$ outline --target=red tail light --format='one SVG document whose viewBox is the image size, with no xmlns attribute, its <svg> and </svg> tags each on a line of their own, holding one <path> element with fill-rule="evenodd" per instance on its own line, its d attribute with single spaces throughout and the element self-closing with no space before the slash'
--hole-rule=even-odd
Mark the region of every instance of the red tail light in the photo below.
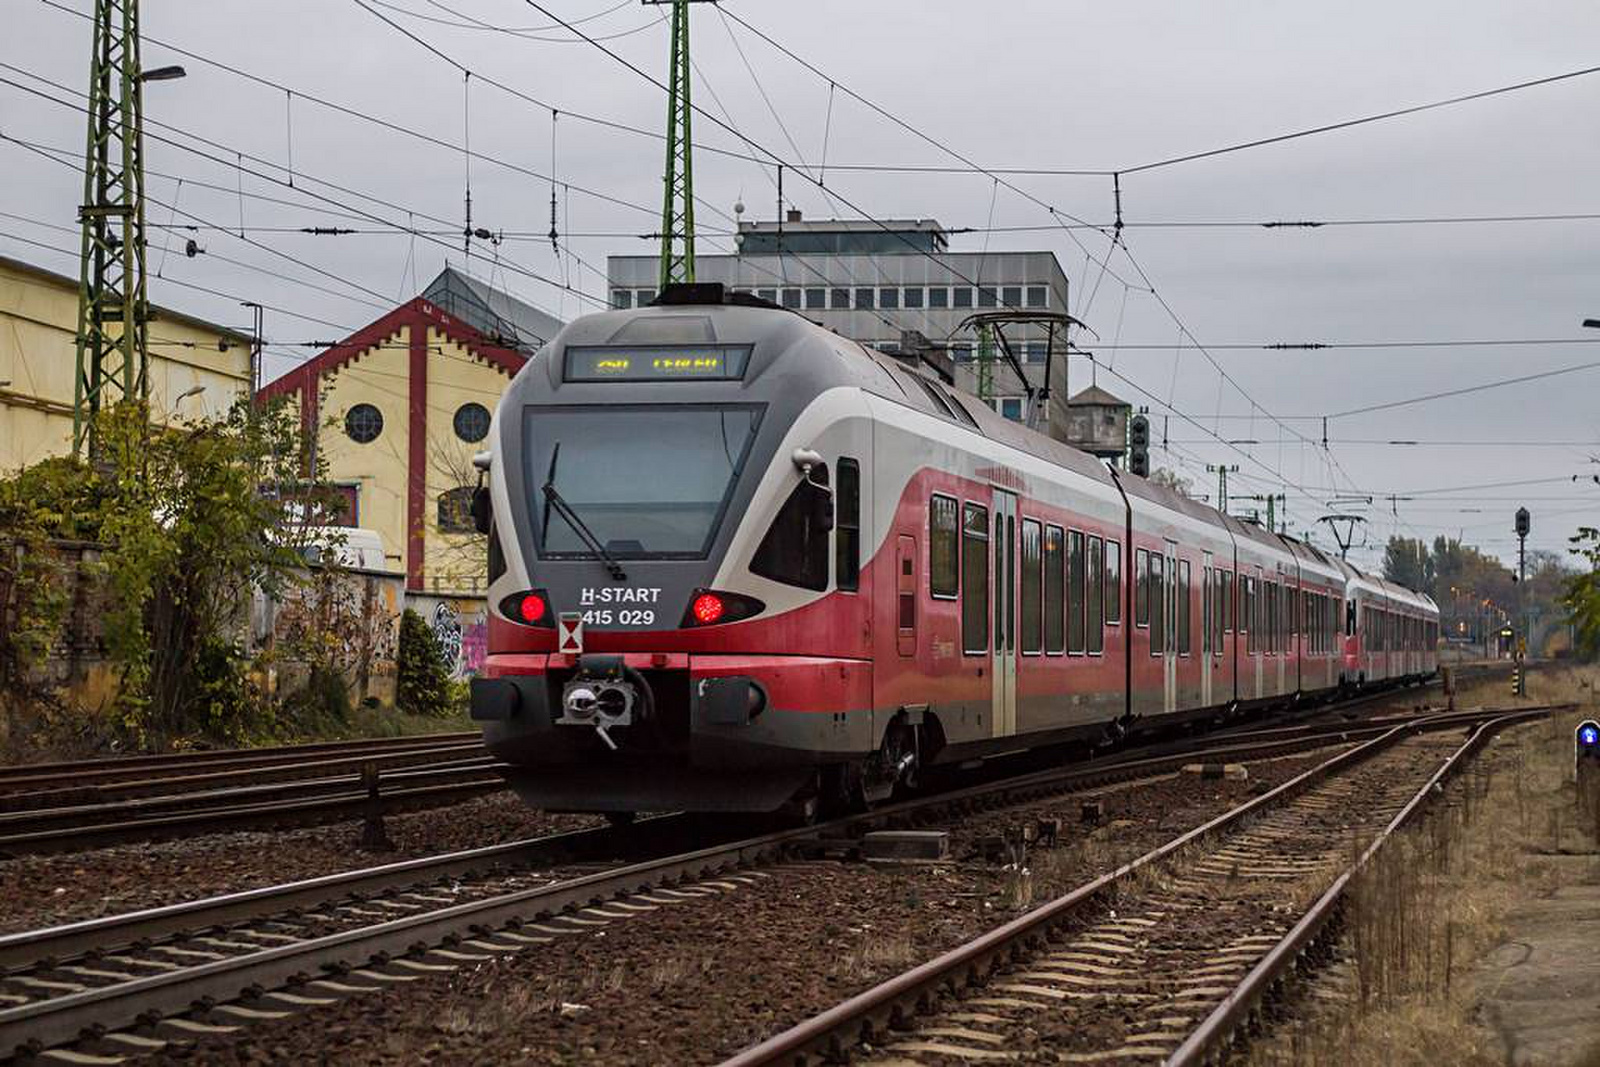
<svg viewBox="0 0 1600 1067">
<path fill-rule="evenodd" d="M 527 626 L 550 629 L 554 627 L 554 616 L 547 593 L 542 589 L 513 594 L 505 599 L 500 604 L 501 613 L 509 619 Z"/>
<path fill-rule="evenodd" d="M 701 593 L 694 599 L 691 608 L 697 622 L 703 625 L 715 623 L 723 616 L 725 609 L 722 599 L 714 593 Z"/>
<path fill-rule="evenodd" d="M 765 609 L 764 603 L 754 598 L 733 593 L 698 588 L 692 593 L 681 624 L 684 627 L 699 627 L 733 622 L 749 618 Z"/>
<path fill-rule="evenodd" d="M 543 598 L 537 593 L 529 593 L 523 597 L 519 604 L 518 611 L 523 621 L 531 624 L 536 623 L 546 614 L 547 606 Z"/>
</svg>

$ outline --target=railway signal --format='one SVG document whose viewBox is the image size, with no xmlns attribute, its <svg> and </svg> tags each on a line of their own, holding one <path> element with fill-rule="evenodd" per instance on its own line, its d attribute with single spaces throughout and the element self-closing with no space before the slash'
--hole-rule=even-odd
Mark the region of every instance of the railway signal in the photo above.
<svg viewBox="0 0 1600 1067">
<path fill-rule="evenodd" d="M 1129 471 L 1141 477 L 1148 477 L 1150 473 L 1149 454 L 1150 433 L 1149 420 L 1144 414 L 1134 415 L 1130 421 L 1129 428 L 1130 445 L 1129 452 Z"/>
<path fill-rule="evenodd" d="M 1518 507 L 1514 517 L 1514 528 L 1519 544 L 1517 583 L 1517 642 L 1515 650 L 1516 665 L 1513 675 L 1515 696 L 1526 696 L 1526 677 L 1524 667 L 1524 660 L 1528 627 L 1523 608 L 1524 603 L 1523 586 L 1525 582 L 1525 543 L 1531 529 L 1531 514 L 1525 507 Z"/>
</svg>

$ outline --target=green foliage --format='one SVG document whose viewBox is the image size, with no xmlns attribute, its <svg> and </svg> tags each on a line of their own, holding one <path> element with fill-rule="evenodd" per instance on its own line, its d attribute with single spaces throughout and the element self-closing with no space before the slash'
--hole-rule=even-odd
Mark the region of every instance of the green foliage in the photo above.
<svg viewBox="0 0 1600 1067">
<path fill-rule="evenodd" d="M 14 478 L 0 481 L 0 691 L 9 696 L 35 700 L 38 696 L 32 675 L 44 660 L 64 618 L 67 606 L 67 594 L 59 560 L 50 552 L 50 541 L 64 525 L 62 515 L 51 505 L 61 497 L 49 491 L 50 483 L 71 473 L 34 468 Z"/>
<path fill-rule="evenodd" d="M 448 714 L 452 708 L 449 671 L 435 636 L 420 615 L 409 608 L 401 614 L 397 662 L 397 705 L 402 711 L 412 714 L 440 716 Z"/>
<path fill-rule="evenodd" d="M 1568 611 L 1568 622 L 1573 626 L 1575 649 L 1583 655 L 1591 659 L 1600 654 L 1600 530 L 1593 527 L 1580 527 L 1577 533 L 1569 539 L 1573 546 L 1569 551 L 1583 560 L 1589 569 L 1568 578 L 1561 603 Z"/>
<path fill-rule="evenodd" d="M 298 418 L 282 403 L 260 409 L 241 399 L 223 418 L 181 424 L 152 426 L 147 405 L 126 401 L 102 412 L 95 425 L 94 464 L 69 457 L 49 459 L 0 482 L 0 544 L 11 548 L 0 553 L 0 668 L 14 679 L 38 666 L 64 617 L 63 579 L 51 541 L 96 541 L 103 549 L 98 568 L 106 601 L 99 618 L 105 650 L 119 677 L 113 724 L 124 740 L 141 747 L 164 747 L 193 734 L 229 742 L 263 736 L 273 720 L 248 681 L 249 610 L 256 589 L 276 597 L 295 579 L 300 547 L 309 539 L 320 498 L 303 491 L 305 468 Z"/>
</svg>

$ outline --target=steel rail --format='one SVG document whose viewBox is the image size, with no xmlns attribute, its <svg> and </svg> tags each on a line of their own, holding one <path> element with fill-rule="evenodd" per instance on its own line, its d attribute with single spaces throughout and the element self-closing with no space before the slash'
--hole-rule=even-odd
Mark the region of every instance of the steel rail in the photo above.
<svg viewBox="0 0 1600 1067">
<path fill-rule="evenodd" d="M 957 991 L 982 981 L 1016 956 L 1043 944 L 1052 928 L 1098 902 L 1135 872 L 1173 856 L 1195 844 L 1238 825 L 1267 808 L 1292 799 L 1309 788 L 1421 731 L 1451 728 L 1474 716 L 1480 721 L 1495 714 L 1487 711 L 1425 716 L 1387 729 L 1374 738 L 1345 751 L 1133 860 L 958 947 L 844 1001 L 723 1061 L 722 1067 L 750 1067 L 843 1060 L 848 1047 L 899 1026 L 946 991 Z M 1518 713 L 1527 716 L 1548 714 L 1548 707 Z"/>
<path fill-rule="evenodd" d="M 482 740 L 477 730 L 390 738 L 372 738 L 234 750 L 213 750 L 42 763 L 0 765 L 0 789 L 8 789 L 18 782 L 73 780 L 152 774 L 170 769 L 183 773 L 199 767 L 218 766 L 270 765 L 274 762 L 295 762 L 326 755 L 399 752 L 414 748 L 467 743 Z"/>
<path fill-rule="evenodd" d="M 143 797 L 195 793 L 236 783 L 240 786 L 360 773 L 370 764 L 384 770 L 489 758 L 480 740 L 475 742 L 401 749 L 293 762 L 274 761 L 262 766 L 251 765 L 163 776 L 118 779 L 104 782 L 91 781 L 61 785 L 53 780 L 48 788 L 0 792 L 0 802 L 9 810 L 29 810 L 136 799 Z"/>
<path fill-rule="evenodd" d="M 779 856 L 787 847 L 814 836 L 810 828 L 785 831 L 728 845 L 721 845 L 408 916 L 360 928 L 0 1010 L 0 1050 L 31 1051 L 73 1040 L 83 1033 L 133 1024 L 152 1014 L 172 1014 L 190 1009 L 196 1002 L 233 1000 L 253 988 L 274 988 L 304 976 L 378 958 L 402 955 L 444 942 L 473 929 L 502 927 L 650 890 L 666 884 L 701 878 Z"/>
<path fill-rule="evenodd" d="M 305 975 L 391 954 L 411 952 L 473 930 L 488 929 L 643 890 L 670 880 L 699 876 L 804 847 L 819 848 L 828 836 L 919 815 L 1007 805 L 1028 797 L 1169 773 L 1198 758 L 1262 758 L 1345 742 L 1360 733 L 1392 734 L 1416 728 L 1416 722 L 1390 727 L 1335 727 L 1297 737 L 1108 762 L 1088 768 L 1058 769 L 888 806 L 871 814 L 724 843 L 529 890 L 523 890 L 303 942 L 24 1005 L 0 1011 L 0 1048 L 36 1049 L 72 1040 L 86 1028 L 125 1025 L 144 1016 L 182 1011 L 198 1001 L 230 999 L 247 989 L 272 987 Z M 597 829 L 427 858 L 155 909 L 0 937 L 0 960 L 14 972 L 26 963 L 55 962 L 130 944 L 262 918 L 294 908 L 401 885 L 415 885 L 445 874 L 518 861 L 517 853 L 595 838 L 603 832 Z M 1447 726 L 1472 714 L 1426 717 Z"/>
<path fill-rule="evenodd" d="M 448 778 L 471 774 L 466 780 L 436 784 L 406 785 L 381 791 L 377 797 L 358 790 L 301 800 L 256 802 L 112 822 L 23 831 L 0 836 L 0 858 L 23 854 L 81 851 L 110 844 L 158 840 L 178 834 L 232 831 L 289 824 L 301 826 L 339 818 L 377 813 L 388 814 L 418 806 L 453 802 L 505 790 L 506 782 L 491 765 L 482 772 L 449 771 Z"/>
<path fill-rule="evenodd" d="M 555 853 L 592 854 L 596 846 L 650 827 L 653 834 L 685 820 L 678 815 L 647 818 L 627 828 L 595 828 L 426 857 L 140 911 L 0 936 L 0 973 L 43 959 L 58 960 L 143 940 L 260 916 L 263 903 L 282 910 L 456 874 L 507 861 L 531 863 Z M 987 799 L 997 806 L 1019 802 L 1036 795 L 1080 790 L 1167 774 L 1194 760 L 1261 760 L 1374 736 L 1396 724 L 1386 721 L 1342 727 L 1276 727 L 1261 733 L 1292 735 L 1256 741 L 1231 740 L 1228 744 L 1040 772 L 906 801 L 810 828 L 819 838 L 877 823 L 892 824 L 946 814 L 948 808 Z M 1482 714 L 1463 712 L 1438 721 L 1476 721 Z"/>
<path fill-rule="evenodd" d="M 1283 937 L 1189 1035 L 1166 1062 L 1169 1067 L 1186 1067 L 1204 1062 L 1230 1044 L 1237 1030 L 1252 1017 L 1265 997 L 1289 975 L 1307 949 L 1319 941 L 1341 911 L 1353 880 L 1391 839 L 1417 816 L 1433 793 L 1458 772 L 1502 728 L 1549 714 L 1550 707 L 1512 712 L 1482 723 L 1424 784 L 1347 869 L 1341 873 L 1298 922 Z"/>
</svg>

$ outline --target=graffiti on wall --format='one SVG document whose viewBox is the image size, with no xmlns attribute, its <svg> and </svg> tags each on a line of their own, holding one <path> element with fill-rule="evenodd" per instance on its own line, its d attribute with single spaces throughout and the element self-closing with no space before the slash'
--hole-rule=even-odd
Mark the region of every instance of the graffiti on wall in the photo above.
<svg viewBox="0 0 1600 1067">
<path fill-rule="evenodd" d="M 482 669 L 487 649 L 487 618 L 482 602 L 473 600 L 459 601 L 441 598 L 428 616 L 431 628 L 453 676 L 459 678 L 474 675 Z"/>
</svg>

